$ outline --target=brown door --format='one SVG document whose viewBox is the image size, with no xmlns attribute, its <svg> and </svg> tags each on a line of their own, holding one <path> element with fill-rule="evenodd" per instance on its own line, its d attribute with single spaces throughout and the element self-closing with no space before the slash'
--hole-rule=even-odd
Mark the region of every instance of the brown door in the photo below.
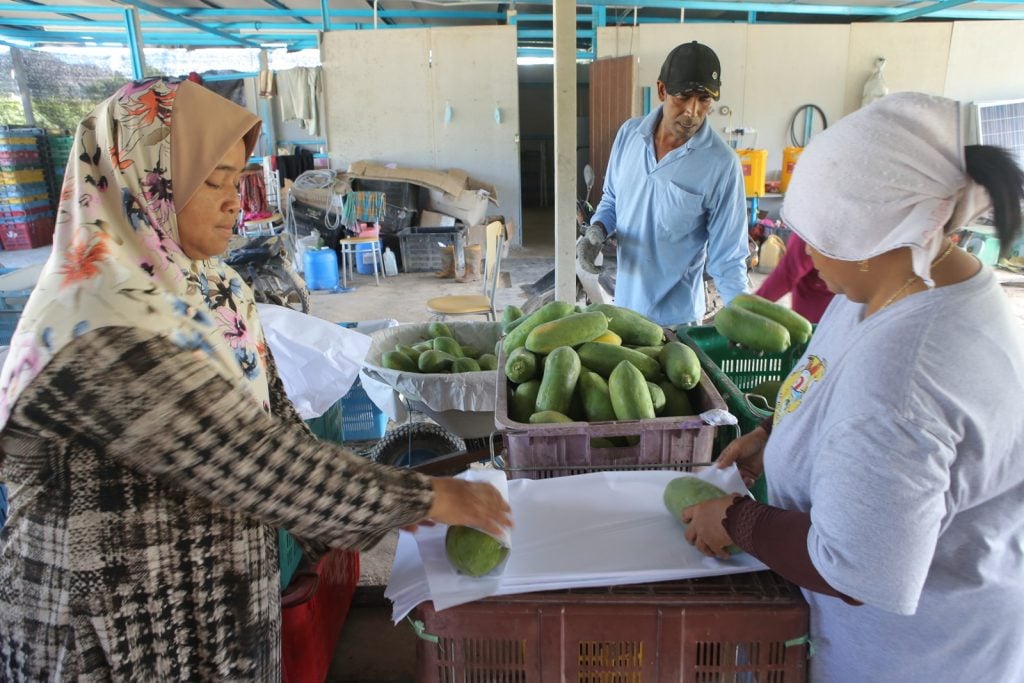
<svg viewBox="0 0 1024 683">
<path fill-rule="evenodd" d="M 632 116 L 635 93 L 636 60 L 633 56 L 598 59 L 590 65 L 589 102 L 589 160 L 594 172 L 595 179 L 591 200 L 595 206 L 600 199 L 609 156 L 619 126 Z"/>
</svg>

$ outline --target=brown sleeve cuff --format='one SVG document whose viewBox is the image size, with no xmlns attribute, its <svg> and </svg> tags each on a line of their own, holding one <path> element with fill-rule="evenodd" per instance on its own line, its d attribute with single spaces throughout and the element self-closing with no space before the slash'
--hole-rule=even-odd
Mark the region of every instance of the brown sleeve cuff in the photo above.
<svg viewBox="0 0 1024 683">
<path fill-rule="evenodd" d="M 812 522 L 809 514 L 777 508 L 759 503 L 748 497 L 737 497 L 727 510 L 723 525 L 735 544 L 761 561 L 778 574 L 801 587 L 820 593 L 839 598 L 852 605 L 862 604 L 832 587 L 820 574 L 811 562 L 807 548 L 807 536 Z"/>
<path fill-rule="evenodd" d="M 770 415 L 762 420 L 758 426 L 765 430 L 766 433 L 770 435 L 772 431 L 774 416 Z"/>
</svg>

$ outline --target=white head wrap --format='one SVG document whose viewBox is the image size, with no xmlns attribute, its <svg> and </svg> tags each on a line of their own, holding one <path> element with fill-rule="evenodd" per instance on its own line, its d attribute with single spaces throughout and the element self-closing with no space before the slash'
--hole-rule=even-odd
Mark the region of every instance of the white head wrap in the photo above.
<svg viewBox="0 0 1024 683">
<path fill-rule="evenodd" d="M 991 205 L 987 192 L 965 173 L 959 102 L 919 93 L 902 92 L 889 95 L 851 114 L 818 135 L 801 155 L 787 192 L 781 214 L 788 226 L 819 252 L 831 258 L 850 261 L 866 259 L 902 247 L 911 247 L 914 272 L 931 287 L 930 267 L 941 246 L 943 236 L 957 230 L 985 212 Z"/>
</svg>

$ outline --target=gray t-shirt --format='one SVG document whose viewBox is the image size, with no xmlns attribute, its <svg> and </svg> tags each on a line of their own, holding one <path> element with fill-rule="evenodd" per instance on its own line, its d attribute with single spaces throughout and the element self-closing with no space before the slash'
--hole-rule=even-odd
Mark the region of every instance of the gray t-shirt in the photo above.
<svg viewBox="0 0 1024 683">
<path fill-rule="evenodd" d="M 808 349 L 780 390 L 773 431 L 764 458 L 772 505 L 811 513 L 812 523 L 807 542 L 812 563 L 831 586 L 865 603 L 855 608 L 835 598 L 804 591 L 811 608 L 811 635 L 817 654 L 809 661 L 814 682 L 874 681 L 1024 681 L 1024 342 L 994 275 L 985 268 L 965 283 L 915 294 L 864 320 L 864 307 L 838 295 L 826 313 Z"/>
</svg>

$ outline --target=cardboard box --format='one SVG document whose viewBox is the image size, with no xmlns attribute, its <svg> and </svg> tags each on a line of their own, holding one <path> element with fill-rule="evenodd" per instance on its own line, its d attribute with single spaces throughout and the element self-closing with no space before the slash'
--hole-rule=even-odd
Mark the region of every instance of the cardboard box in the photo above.
<svg viewBox="0 0 1024 683">
<path fill-rule="evenodd" d="M 428 209 L 457 218 L 467 225 L 483 223 L 486 217 L 489 203 L 498 204 L 497 191 L 494 186 L 472 178 L 464 171 L 457 169 L 450 169 L 446 171 L 385 166 L 367 161 L 358 161 L 351 164 L 348 170 L 349 176 L 408 182 L 426 187 L 429 192 Z"/>
<path fill-rule="evenodd" d="M 485 219 L 488 212 L 490 196 L 482 191 L 476 192 L 466 189 L 455 195 L 448 194 L 430 187 L 429 192 L 428 206 L 432 209 L 455 217 L 461 220 L 467 225 L 482 223 Z"/>
<path fill-rule="evenodd" d="M 424 210 L 420 212 L 418 227 L 453 227 L 456 223 L 455 217 L 432 211 Z"/>
</svg>

